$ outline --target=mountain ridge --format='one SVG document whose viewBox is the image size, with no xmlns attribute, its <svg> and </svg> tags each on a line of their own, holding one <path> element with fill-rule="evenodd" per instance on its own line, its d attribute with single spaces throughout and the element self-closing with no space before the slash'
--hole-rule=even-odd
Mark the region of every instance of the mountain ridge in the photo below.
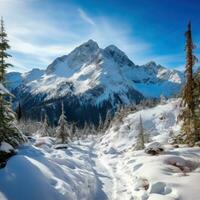
<svg viewBox="0 0 200 200">
<path fill-rule="evenodd" d="M 7 81 L 11 83 L 10 90 L 17 96 L 16 100 L 22 102 L 25 111 L 30 110 L 30 105 L 32 106 L 31 111 L 32 110 L 39 106 L 41 111 L 37 110 L 38 115 L 41 115 L 42 106 L 51 104 L 51 105 L 58 101 L 65 101 L 66 106 L 69 110 L 70 105 L 73 107 L 79 106 L 74 111 L 77 116 L 82 112 L 86 112 L 90 113 L 90 111 L 80 111 L 84 107 L 89 107 L 95 110 L 98 106 L 97 117 L 102 111 L 105 118 L 107 109 L 116 110 L 118 106 L 138 103 L 145 98 L 157 98 L 162 94 L 167 97 L 170 97 L 174 94 L 180 91 L 181 86 L 184 81 L 184 77 L 182 73 L 176 70 L 171 70 L 159 65 L 154 62 L 150 62 L 142 66 L 136 65 L 130 60 L 126 54 L 117 47 L 113 45 L 110 45 L 104 49 L 100 48 L 96 42 L 92 40 L 90 40 L 77 47 L 67 55 L 56 58 L 51 64 L 47 66 L 46 70 L 34 69 L 29 72 L 23 74 L 15 73 L 11 73 L 7 75 Z"/>
</svg>

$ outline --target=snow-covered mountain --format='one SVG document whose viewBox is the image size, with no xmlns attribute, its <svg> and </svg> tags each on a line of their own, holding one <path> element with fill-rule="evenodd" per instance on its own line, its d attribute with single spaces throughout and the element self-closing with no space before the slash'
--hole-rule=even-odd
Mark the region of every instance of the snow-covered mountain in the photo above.
<svg viewBox="0 0 200 200">
<path fill-rule="evenodd" d="M 90 40 L 76 48 L 70 53 L 56 59 L 48 66 L 46 70 L 34 69 L 29 72 L 24 74 L 16 73 L 9 73 L 7 76 L 8 84 L 17 97 L 21 102 L 26 113 L 37 113 L 35 117 L 39 116 L 47 103 L 49 108 L 45 108 L 49 114 L 53 115 L 53 120 L 57 120 L 57 112 L 51 110 L 60 109 L 60 102 L 63 100 L 70 119 L 74 119 L 79 118 L 79 120 L 87 118 L 98 121 L 98 113 L 105 116 L 106 110 L 115 108 L 120 104 L 126 104 L 137 103 L 145 97 L 158 97 L 162 94 L 169 97 L 179 92 L 184 79 L 183 74 L 178 71 L 165 68 L 151 61 L 145 65 L 140 66 L 136 65 L 127 57 L 125 53 L 112 44 L 104 49 L 99 48 L 98 44 L 92 40 Z"/>
</svg>

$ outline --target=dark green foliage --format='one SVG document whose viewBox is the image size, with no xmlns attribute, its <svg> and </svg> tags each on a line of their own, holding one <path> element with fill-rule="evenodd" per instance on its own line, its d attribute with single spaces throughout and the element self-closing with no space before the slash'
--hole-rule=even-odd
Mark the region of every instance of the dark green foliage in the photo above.
<svg viewBox="0 0 200 200">
<path fill-rule="evenodd" d="M 17 119 L 19 122 L 21 120 L 22 116 L 22 112 L 20 103 L 19 103 L 16 109 Z"/>
<path fill-rule="evenodd" d="M 10 103 L 6 100 L 6 97 L 11 95 L 12 94 L 2 93 L 0 96 L 0 144 L 3 140 L 4 141 L 10 144 L 14 147 L 18 146 L 21 143 L 25 141 L 24 137 L 21 133 L 16 127 L 14 123 L 15 117 L 14 113 L 12 111 Z M 6 70 L 12 64 L 6 63 L 6 59 L 11 56 L 7 53 L 7 51 L 10 47 L 8 44 L 7 35 L 5 31 L 3 19 L 1 17 L 0 38 L 0 83 L 2 86 L 6 84 L 4 82 Z"/>
<path fill-rule="evenodd" d="M 1 18 L 0 37 L 0 82 L 3 82 L 5 77 L 6 69 L 11 66 L 12 66 L 11 64 L 6 62 L 6 58 L 11 57 L 11 55 L 7 53 L 7 51 L 10 47 L 8 43 L 7 36 L 6 32 L 5 31 L 3 18 Z"/>
<path fill-rule="evenodd" d="M 196 76 L 195 78 L 193 72 L 194 63 L 195 64 L 197 60 L 195 56 L 193 54 L 193 50 L 195 47 L 192 40 L 192 36 L 191 23 L 188 24 L 188 29 L 185 35 L 186 37 L 186 45 L 185 49 L 186 53 L 186 71 L 185 69 L 186 77 L 186 83 L 183 91 L 182 102 L 182 112 L 180 116 L 180 117 L 183 121 L 182 132 L 181 137 L 179 137 L 179 142 L 186 143 L 193 145 L 198 141 L 200 140 L 200 109 L 199 105 L 200 101 L 199 99 L 200 95 L 200 83 Z"/>
<path fill-rule="evenodd" d="M 140 114 L 140 117 L 138 127 L 138 132 L 135 148 L 135 150 L 143 150 L 145 147 L 145 143 L 149 142 L 149 135 L 146 133 L 145 132 L 143 125 L 142 117 Z"/>
<path fill-rule="evenodd" d="M 57 143 L 68 143 L 70 135 L 69 134 L 69 128 L 68 123 L 67 123 L 65 114 L 64 109 L 64 105 L 63 103 L 62 103 L 61 107 L 62 105 L 61 114 L 58 122 L 57 135 Z"/>
<path fill-rule="evenodd" d="M 15 115 L 12 110 L 11 107 L 11 106 L 7 101 L 3 100 L 1 100 L 5 97 L 1 96 L 0 99 L 1 99 L 0 101 L 0 142 L 4 141 L 10 144 L 14 147 L 16 147 L 21 143 L 25 141 L 25 139 L 21 133 L 20 130 L 17 129 L 14 123 L 15 119 Z"/>
</svg>

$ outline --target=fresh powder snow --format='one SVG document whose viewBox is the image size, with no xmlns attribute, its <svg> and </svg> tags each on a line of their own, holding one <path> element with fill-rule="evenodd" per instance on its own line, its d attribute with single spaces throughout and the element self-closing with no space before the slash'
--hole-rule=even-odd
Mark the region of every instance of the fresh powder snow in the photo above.
<svg viewBox="0 0 200 200">
<path fill-rule="evenodd" d="M 147 200 L 199 200 L 199 187 L 198 182 L 200 178 L 200 147 L 191 148 L 181 145 L 177 148 L 167 142 L 171 131 L 175 133 L 180 130 L 180 125 L 177 121 L 179 109 L 180 99 L 171 99 L 161 105 L 151 108 L 144 109 L 124 116 L 121 122 L 112 124 L 105 134 L 100 136 L 93 136 L 89 135 L 87 139 L 70 142 L 68 146 L 60 147 L 55 146 L 55 139 L 50 137 L 42 137 L 37 134 L 26 144 L 20 147 L 17 154 L 9 159 L 5 168 L 0 169 L 0 200 L 38 200 L 42 199 L 55 200 L 62 200 L 66 199 L 73 200 L 128 200 L 132 199 Z M 150 140 L 146 146 L 153 145 L 158 146 L 154 142 L 162 146 L 164 150 L 161 154 L 154 156 L 148 154 L 143 150 L 134 151 L 135 139 L 138 132 L 137 126 L 141 115 L 145 133 L 149 134 Z M 2 144 L 1 148 L 8 149 L 8 145 Z"/>
</svg>

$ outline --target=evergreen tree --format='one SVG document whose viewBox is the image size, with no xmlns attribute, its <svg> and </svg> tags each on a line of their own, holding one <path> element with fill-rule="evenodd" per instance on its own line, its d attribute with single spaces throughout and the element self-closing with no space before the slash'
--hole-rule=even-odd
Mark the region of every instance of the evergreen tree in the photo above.
<svg viewBox="0 0 200 200">
<path fill-rule="evenodd" d="M 6 97 L 10 96 L 12 94 L 6 93 L 0 93 L 0 144 L 3 140 L 4 141 L 14 146 L 15 147 L 19 145 L 21 143 L 25 141 L 25 139 L 21 133 L 16 127 L 14 121 L 15 123 L 15 116 L 11 108 L 11 104 L 6 100 Z M 7 53 L 7 51 L 10 47 L 8 43 L 7 36 L 6 32 L 5 31 L 3 19 L 1 17 L 0 32 L 0 84 L 2 89 L 4 84 L 5 86 L 5 76 L 6 70 L 9 66 L 13 66 L 12 65 L 6 62 L 6 59 L 11 56 Z"/>
<path fill-rule="evenodd" d="M 160 96 L 160 104 L 162 104 L 162 105 L 166 103 L 166 99 L 164 95 L 162 93 Z"/>
<path fill-rule="evenodd" d="M 87 137 L 89 134 L 90 129 L 88 124 L 85 120 L 84 125 L 84 126 L 82 130 L 82 137 L 83 139 Z"/>
<path fill-rule="evenodd" d="M 0 82 L 3 83 L 5 78 L 6 69 L 11 66 L 12 66 L 11 64 L 6 62 L 6 59 L 9 57 L 11 57 L 11 55 L 7 53 L 7 51 L 10 47 L 8 43 L 7 36 L 6 32 L 5 31 L 3 18 L 1 18 L 0 33 Z"/>
<path fill-rule="evenodd" d="M 67 123 L 64 111 L 64 106 L 62 102 L 62 107 L 61 111 L 62 109 L 61 114 L 58 122 L 58 126 L 57 133 L 58 143 L 68 143 L 69 139 L 69 136 L 68 123 Z"/>
<path fill-rule="evenodd" d="M 48 118 L 47 114 L 45 114 L 43 123 L 42 124 L 42 128 L 41 135 L 44 136 L 50 136 L 49 127 Z"/>
<path fill-rule="evenodd" d="M 19 102 L 18 105 L 16 109 L 17 118 L 18 122 L 21 120 L 22 116 L 21 106 Z"/>
<path fill-rule="evenodd" d="M 145 148 L 144 143 L 145 143 L 144 132 L 143 124 L 141 114 L 140 116 L 139 123 L 138 127 L 139 131 L 137 138 L 135 149 L 137 150 L 141 150 Z"/>
<path fill-rule="evenodd" d="M 74 138 L 76 133 L 76 126 L 75 122 L 71 124 L 71 129 L 70 134 L 71 138 Z"/>
<path fill-rule="evenodd" d="M 199 119 L 200 117 L 196 111 L 199 110 L 196 108 L 200 105 L 195 104 L 197 98 L 198 100 L 199 96 L 195 96 L 195 87 L 196 87 L 193 75 L 193 68 L 197 60 L 195 56 L 193 55 L 193 51 L 195 47 L 192 40 L 192 33 L 191 24 L 189 21 L 187 33 L 185 33 L 186 39 L 186 44 L 185 48 L 186 54 L 186 68 L 185 72 L 186 76 L 186 83 L 183 91 L 182 102 L 183 109 L 182 112 L 181 117 L 183 121 L 182 131 L 184 135 L 184 137 L 182 137 L 184 143 L 185 142 L 193 145 L 196 141 L 200 140 L 199 123 L 200 123 Z"/>
<path fill-rule="evenodd" d="M 99 121 L 97 131 L 100 135 L 101 134 L 103 130 L 103 125 L 104 127 L 102 119 L 101 114 L 99 114 Z"/>
</svg>

